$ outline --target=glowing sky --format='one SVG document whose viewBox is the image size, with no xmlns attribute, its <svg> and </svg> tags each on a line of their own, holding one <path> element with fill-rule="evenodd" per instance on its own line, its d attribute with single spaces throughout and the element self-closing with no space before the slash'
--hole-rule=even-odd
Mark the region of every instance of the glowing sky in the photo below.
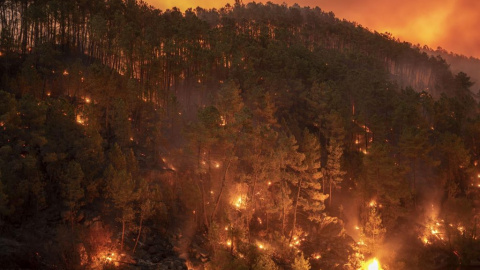
<svg viewBox="0 0 480 270">
<path fill-rule="evenodd" d="M 480 57 L 480 1 L 476 0 L 360 0 L 303 0 L 291 1 L 275 0 L 271 2 L 280 4 L 284 2 L 290 5 L 296 2 L 301 6 L 319 7 L 325 11 L 333 11 L 337 17 L 356 22 L 372 30 L 391 33 L 399 39 L 408 41 L 414 44 L 426 45 L 435 49 L 439 46 L 449 51 L 470 56 Z M 200 1 L 186 0 L 177 1 L 171 0 L 143 0 L 146 2 L 162 10 L 175 6 L 183 10 L 189 7 L 220 8 L 230 1 L 198 0 Z M 248 0 L 243 2 L 247 4 Z"/>
</svg>

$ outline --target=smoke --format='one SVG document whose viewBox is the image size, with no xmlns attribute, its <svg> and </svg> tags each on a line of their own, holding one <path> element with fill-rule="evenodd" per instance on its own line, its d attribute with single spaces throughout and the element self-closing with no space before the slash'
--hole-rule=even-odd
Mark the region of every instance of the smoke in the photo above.
<svg viewBox="0 0 480 270">
<path fill-rule="evenodd" d="M 373 0 L 287 0 L 286 3 L 290 5 L 297 3 L 301 6 L 319 7 L 326 12 L 333 11 L 337 17 L 353 21 L 378 32 L 389 32 L 395 37 L 413 44 L 427 45 L 432 48 L 442 47 L 448 51 L 469 56 L 480 58 L 480 32 L 477 28 L 480 23 L 480 17 L 477 13 L 480 9 L 480 1 L 474 0 L 426 0 L 422 1 L 408 0 L 395 0 L 391 1 Z M 190 7 L 194 8 L 198 6 L 205 8 L 220 8 L 228 2 L 232 3 L 235 1 L 227 1 L 203 0 L 199 1 L 187 0 L 180 1 L 168 0 L 144 0 L 148 3 L 163 10 L 176 6 L 183 11 Z M 281 4 L 286 1 L 280 0 L 273 0 L 274 3 Z"/>
</svg>

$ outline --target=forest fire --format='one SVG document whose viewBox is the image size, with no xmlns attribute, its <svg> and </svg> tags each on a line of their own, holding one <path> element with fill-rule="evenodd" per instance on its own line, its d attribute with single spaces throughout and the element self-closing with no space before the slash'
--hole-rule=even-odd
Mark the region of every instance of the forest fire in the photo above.
<svg viewBox="0 0 480 270">
<path fill-rule="evenodd" d="M 367 262 L 367 266 L 366 270 L 381 270 L 380 265 L 377 259 L 375 258 L 371 260 L 372 261 Z"/>
<path fill-rule="evenodd" d="M 0 13 L 10 49 L 1 48 L 3 77 L 0 81 L 0 208 L 1 226 L 13 240 L 11 244 L 1 238 L 0 245 L 28 247 L 30 235 L 16 237 L 15 223 L 26 221 L 22 228 L 36 228 L 37 217 L 47 219 L 31 237 L 34 241 L 53 238 L 39 248 L 39 254 L 55 254 L 41 262 L 62 269 L 80 268 L 69 254 L 85 254 L 82 268 L 99 269 L 129 264 L 162 269 L 231 269 L 254 269 L 262 263 L 264 269 L 346 269 L 369 270 L 444 269 L 433 265 L 442 260 L 455 266 L 480 259 L 477 240 L 480 176 L 477 159 L 480 155 L 480 115 L 468 76 L 451 73 L 447 64 L 435 58 L 429 58 L 383 34 L 375 33 L 318 9 L 240 2 L 221 10 L 156 11 L 138 1 L 84 1 L 86 5 L 49 6 L 50 1 L 7 0 Z M 439 77 L 437 90 L 420 94 L 416 81 L 432 81 Z M 29 11 L 43 11 L 40 17 Z M 0 266 L 5 256 L 0 250 Z M 427 208 L 433 202 L 436 212 Z"/>
</svg>

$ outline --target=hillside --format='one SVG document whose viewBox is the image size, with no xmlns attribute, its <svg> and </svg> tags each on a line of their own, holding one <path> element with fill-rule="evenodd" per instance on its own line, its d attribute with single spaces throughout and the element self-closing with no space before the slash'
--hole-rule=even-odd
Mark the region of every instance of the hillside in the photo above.
<svg viewBox="0 0 480 270">
<path fill-rule="evenodd" d="M 472 92 L 477 95 L 480 88 L 479 84 L 480 80 L 480 59 L 475 58 L 457 54 L 447 51 L 441 48 L 437 48 L 436 50 L 426 47 L 421 49 L 428 54 L 434 56 L 439 56 L 447 62 L 451 69 L 453 73 L 463 72 L 467 73 L 471 78 L 472 82 L 475 83 L 472 87 Z"/>
<path fill-rule="evenodd" d="M 364 269 L 377 257 L 384 269 L 433 269 L 478 263 L 480 252 L 477 234 L 479 201 L 480 119 L 472 81 L 465 72 L 452 73 L 447 62 L 402 42 L 323 12 L 320 8 L 255 3 L 228 5 L 218 10 L 193 9 L 160 11 L 135 0 L 87 0 L 61 1 L 6 0 L 0 9 L 0 265 L 11 268 L 68 269 Z"/>
</svg>

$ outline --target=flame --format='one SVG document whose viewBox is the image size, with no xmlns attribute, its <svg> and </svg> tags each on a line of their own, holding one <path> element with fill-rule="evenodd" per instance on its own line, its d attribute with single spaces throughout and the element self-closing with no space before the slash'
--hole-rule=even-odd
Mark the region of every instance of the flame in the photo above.
<svg viewBox="0 0 480 270">
<path fill-rule="evenodd" d="M 83 119 L 82 115 L 78 114 L 76 117 L 76 122 L 82 125 L 86 124 L 85 123 L 85 119 Z"/>
<path fill-rule="evenodd" d="M 220 126 L 225 126 L 226 124 L 226 120 L 224 116 L 220 116 L 220 121 L 221 119 Z"/>
<path fill-rule="evenodd" d="M 378 260 L 375 258 L 369 262 L 367 268 L 367 270 L 381 270 Z"/>
<path fill-rule="evenodd" d="M 243 197 L 239 196 L 236 201 L 235 203 L 235 207 L 238 208 L 240 208 L 242 205 L 242 198 Z"/>
</svg>

